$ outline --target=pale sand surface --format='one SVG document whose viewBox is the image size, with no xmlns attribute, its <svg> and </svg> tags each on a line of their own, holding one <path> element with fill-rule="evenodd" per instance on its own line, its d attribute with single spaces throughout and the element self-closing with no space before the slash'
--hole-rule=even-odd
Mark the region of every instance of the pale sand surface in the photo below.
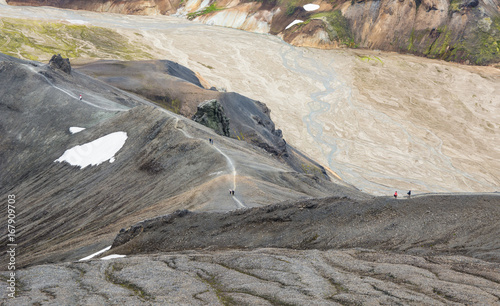
<svg viewBox="0 0 500 306">
<path fill-rule="evenodd" d="M 292 47 L 274 36 L 250 33 L 227 28 L 208 26 L 178 18 L 159 16 L 127 16 L 45 8 L 6 8 L 1 5 L 0 16 L 62 20 L 81 20 L 94 25 L 114 28 L 157 58 L 175 61 L 199 73 L 210 85 L 236 92 L 266 103 L 272 111 L 271 116 L 277 127 L 283 130 L 284 138 L 291 144 L 336 173 L 344 180 L 367 192 L 377 195 L 392 194 L 394 190 L 420 192 L 487 192 L 500 191 L 500 70 L 489 67 L 471 67 L 399 54 L 361 50 L 321 50 Z"/>
</svg>

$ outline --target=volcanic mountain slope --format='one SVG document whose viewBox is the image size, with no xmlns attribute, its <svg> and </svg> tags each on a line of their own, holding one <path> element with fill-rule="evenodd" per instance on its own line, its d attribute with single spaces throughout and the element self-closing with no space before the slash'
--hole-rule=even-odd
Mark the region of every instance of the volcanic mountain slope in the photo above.
<svg viewBox="0 0 500 306">
<path fill-rule="evenodd" d="M 281 130 L 276 130 L 270 116 L 270 110 L 262 103 L 235 93 L 228 93 L 205 89 L 194 72 L 174 62 L 161 61 L 99 61 L 79 67 L 79 71 L 97 78 L 111 85 L 143 96 L 170 110 L 189 118 L 194 116 L 201 101 L 215 99 L 223 106 L 223 115 L 229 119 L 229 137 L 237 138 L 259 146 L 276 155 L 288 158 L 291 152 L 287 152 L 286 145 L 282 138 Z M 298 163 L 293 163 L 295 169 L 300 171 L 301 167 Z"/>
<path fill-rule="evenodd" d="M 120 229 L 140 221 L 180 209 L 225 211 L 243 207 L 261 206 L 289 199 L 320 197 L 336 194 L 363 198 L 367 196 L 351 188 L 339 186 L 322 177 L 297 173 L 280 160 L 261 149 L 241 141 L 219 136 L 211 130 L 183 117 L 155 107 L 147 101 L 112 87 L 75 71 L 68 74 L 38 63 L 17 60 L 3 55 L 0 65 L 1 126 L 2 170 L 0 195 L 14 194 L 18 200 L 17 207 L 18 244 L 23 251 L 17 259 L 19 267 L 42 262 L 79 259 L 108 245 Z M 117 152 L 93 165 L 84 166 L 87 159 L 101 157 L 116 140 L 97 140 L 118 133 L 127 137 Z M 75 134 L 69 132 L 70 127 L 80 127 L 86 129 Z M 228 189 L 236 190 L 235 197 L 229 196 Z M 208 138 L 214 139 L 214 145 L 209 144 Z M 80 166 L 70 165 L 66 160 Z M 84 99 L 77 99 L 81 93 Z"/>
</svg>

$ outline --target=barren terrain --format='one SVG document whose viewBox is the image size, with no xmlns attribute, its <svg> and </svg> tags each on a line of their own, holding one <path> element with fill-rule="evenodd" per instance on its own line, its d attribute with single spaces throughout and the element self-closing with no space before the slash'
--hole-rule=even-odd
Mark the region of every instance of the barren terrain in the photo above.
<svg viewBox="0 0 500 306">
<path fill-rule="evenodd" d="M 332 179 L 296 171 L 279 157 L 247 142 L 222 136 L 186 118 L 157 107 L 144 98 L 111 86 L 73 69 L 70 75 L 41 63 L 16 60 L 0 54 L 0 130 L 5 131 L 0 139 L 0 196 L 17 195 L 17 299 L 8 299 L 6 290 L 0 292 L 3 304 L 198 304 L 202 305 L 281 304 L 498 304 L 500 300 L 499 230 L 500 142 L 500 72 L 496 68 L 464 66 L 403 55 L 361 50 L 321 50 L 293 47 L 276 38 L 161 16 L 131 16 L 42 8 L 8 7 L 0 0 L 0 52 L 46 63 L 53 53 L 61 53 L 80 66 L 101 59 L 167 59 L 195 70 L 188 75 L 205 87 L 236 92 L 267 104 L 277 129 L 282 129 L 288 145 L 295 147 L 323 165 Z M 114 132 L 127 133 L 125 144 L 109 161 L 83 169 L 58 160 L 67 150 Z M 409 189 L 414 190 L 412 199 L 390 197 L 395 189 L 403 194 Z M 169 80 L 179 85 L 182 81 L 159 74 L 142 80 Z M 91 261 L 79 261 L 100 250 L 104 251 Z M 96 258 L 111 255 L 127 256 L 107 261 Z M 4 282 L 10 277 L 3 267 L 0 277 Z M 190 86 L 183 84 L 182 95 L 188 96 Z M 243 109 L 238 120 L 252 115 Z M 87 128 L 75 134 L 69 131 L 75 127 Z M 133 91 L 142 95 L 143 83 Z M 243 99 L 235 99 L 235 111 Z M 236 190 L 235 196 L 228 195 L 228 189 Z M 0 243 L 7 245 L 5 234 Z"/>
<path fill-rule="evenodd" d="M 203 250 L 130 257 L 106 261 L 100 260 L 35 266 L 18 272 L 24 289 L 15 300 L 6 300 L 5 305 L 34 304 L 51 305 L 98 304 L 145 305 L 401 305 L 498 305 L 500 294 L 500 268 L 498 264 L 462 256 L 424 256 L 405 255 L 361 249 L 332 250 L 326 251 L 265 248 L 249 251 L 232 250 L 226 251 Z"/>
</svg>

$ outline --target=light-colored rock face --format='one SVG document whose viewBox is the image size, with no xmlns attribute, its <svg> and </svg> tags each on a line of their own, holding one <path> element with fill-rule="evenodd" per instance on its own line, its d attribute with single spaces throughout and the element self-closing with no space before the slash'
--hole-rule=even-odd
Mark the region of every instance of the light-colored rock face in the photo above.
<svg viewBox="0 0 500 306">
<path fill-rule="evenodd" d="M 261 3 L 244 3 L 242 4 L 235 5 L 223 10 L 201 16 L 195 19 L 196 20 L 204 23 L 210 25 L 223 26 L 252 32 L 265 34 L 269 33 L 272 19 L 277 10 L 259 10 Z M 198 10 L 203 7 L 199 6 Z M 183 11 L 183 8 L 179 9 Z"/>
<path fill-rule="evenodd" d="M 344 15 L 350 20 L 352 26 L 352 30 L 358 41 L 361 47 L 379 49 L 391 49 L 390 45 L 398 46 L 397 40 L 404 36 L 410 36 L 411 30 L 425 30 L 435 28 L 445 24 L 448 17 L 448 9 L 449 3 L 445 0 L 426 0 L 422 1 L 418 8 L 413 0 L 404 0 L 402 1 L 370 1 L 356 2 L 351 5 L 348 1 L 343 8 Z"/>
<path fill-rule="evenodd" d="M 377 1 L 346 2 L 342 7 L 343 14 L 349 20 L 352 32 L 357 43 L 362 47 L 390 51 L 407 52 L 428 57 L 444 59 L 451 61 L 484 64 L 494 63 L 500 60 L 496 47 L 500 39 L 498 32 L 500 18 L 499 1 L 484 2 L 464 1 L 428 0 L 421 1 L 407 0 L 395 1 L 383 0 Z M 492 27 L 486 28 L 481 28 L 482 20 L 491 20 Z"/>
<path fill-rule="evenodd" d="M 416 12 L 414 27 L 415 30 L 422 30 L 430 28 L 436 28 L 440 26 L 446 19 L 448 15 L 449 2 L 445 0 L 424 0 L 421 4 Z"/>
</svg>

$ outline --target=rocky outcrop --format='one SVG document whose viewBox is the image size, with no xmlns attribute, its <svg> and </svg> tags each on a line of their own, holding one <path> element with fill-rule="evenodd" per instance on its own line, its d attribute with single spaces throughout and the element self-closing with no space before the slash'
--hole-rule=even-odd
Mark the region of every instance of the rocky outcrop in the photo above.
<svg viewBox="0 0 500 306">
<path fill-rule="evenodd" d="M 275 125 L 270 116 L 270 109 L 264 103 L 249 98 L 236 93 L 220 93 L 218 100 L 224 107 L 226 113 L 231 122 L 231 137 L 248 142 L 254 145 L 264 149 L 274 155 L 279 156 L 287 157 L 288 155 L 286 144 L 282 136 L 281 130 L 275 128 Z"/>
<path fill-rule="evenodd" d="M 58 69 L 68 74 L 71 74 L 71 65 L 69 59 L 70 58 L 64 58 L 59 54 L 55 55 L 53 55 L 49 62 L 49 66 L 54 69 Z"/>
<path fill-rule="evenodd" d="M 324 48 L 335 48 L 341 46 L 366 48 L 406 53 L 458 62 L 484 65 L 500 61 L 500 2 L 496 0 L 489 1 L 465 0 L 403 0 L 397 1 L 382 0 L 378 1 L 336 1 L 330 10 L 321 9 L 315 12 L 305 12 L 300 6 L 293 11 L 282 11 L 273 18 L 271 33 L 282 35 L 286 41 L 296 45 Z M 286 29 L 287 25 L 295 20 L 304 21 Z"/>
<path fill-rule="evenodd" d="M 343 14 L 348 20 L 356 42 L 359 47 L 412 53 L 428 57 L 473 64 L 487 64 L 500 61 L 500 13 L 498 0 L 487 1 L 435 0 L 429 0 L 389 1 L 358 1 L 342 5 Z"/>
<path fill-rule="evenodd" d="M 220 103 L 215 99 L 205 101 L 199 104 L 195 115 L 193 115 L 192 120 L 199 123 L 211 128 L 218 134 L 228 137 L 230 136 L 229 129 L 229 120 L 225 114 L 224 109 Z"/>
</svg>

